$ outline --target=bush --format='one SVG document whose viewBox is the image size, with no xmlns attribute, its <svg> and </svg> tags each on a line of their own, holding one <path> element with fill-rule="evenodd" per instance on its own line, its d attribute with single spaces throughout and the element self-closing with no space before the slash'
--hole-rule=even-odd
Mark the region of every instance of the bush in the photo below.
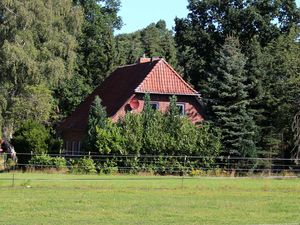
<svg viewBox="0 0 300 225">
<path fill-rule="evenodd" d="M 108 119 L 106 123 L 106 128 L 96 127 L 96 144 L 100 153 L 103 154 L 112 154 L 110 153 L 119 154 L 124 154 L 123 150 L 124 148 L 124 139 L 122 135 L 120 127 L 109 119 Z"/>
<path fill-rule="evenodd" d="M 46 153 L 48 149 L 47 141 L 49 140 L 50 136 L 50 132 L 41 124 L 35 121 L 33 121 L 29 120 L 24 122 L 19 129 L 15 132 L 14 137 L 12 140 L 12 144 L 14 145 L 17 152 L 28 152 L 28 153 L 32 152 L 35 154 L 39 154 Z"/>
<path fill-rule="evenodd" d="M 65 158 L 63 157 L 53 157 L 52 159 L 52 163 L 53 167 L 54 167 L 59 170 L 64 169 L 68 168 L 67 167 L 67 162 Z"/>
<path fill-rule="evenodd" d="M 22 153 L 26 153 L 24 154 L 19 154 L 18 157 L 18 162 L 22 164 L 27 164 L 30 159 L 30 153 L 32 152 L 35 154 L 42 154 L 47 153 L 48 149 L 48 144 L 47 144 L 50 137 L 50 133 L 48 129 L 47 129 L 41 124 L 35 121 L 34 121 L 29 120 L 22 123 L 20 128 L 16 131 L 13 138 L 11 142 L 12 144 L 15 148 L 16 152 Z"/>
<path fill-rule="evenodd" d="M 70 169 L 71 171 L 73 173 L 85 174 L 96 173 L 96 165 L 92 158 L 83 157 L 85 158 L 83 158 L 71 160 L 70 159 L 71 167 Z"/>
<path fill-rule="evenodd" d="M 220 154 L 221 146 L 221 139 L 220 132 L 209 124 L 203 123 L 195 125 L 185 116 L 179 115 L 179 111 L 176 105 L 176 97 L 172 96 L 169 111 L 164 114 L 159 111 L 153 110 L 150 104 L 150 96 L 145 94 L 145 100 L 144 111 L 140 114 L 129 113 L 117 123 L 112 123 L 111 119 L 106 119 L 102 126 L 96 126 L 96 143 L 100 154 L 121 155 L 126 156 L 130 155 L 130 157 L 124 157 L 120 161 L 114 162 L 119 168 L 119 172 L 121 167 L 126 167 L 126 172 L 135 173 L 142 168 L 146 171 L 148 166 L 151 171 L 161 174 L 186 174 L 193 168 L 199 168 L 200 165 L 210 169 L 212 168 L 216 157 Z M 174 159 L 157 158 L 155 164 L 140 162 L 138 158 L 139 155 L 146 155 L 191 156 L 201 156 L 201 160 L 188 162 L 179 161 Z M 103 164 L 104 169 L 110 166 Z"/>
<path fill-rule="evenodd" d="M 36 155 L 31 158 L 29 162 L 29 164 L 30 168 L 39 169 L 48 169 L 55 168 L 58 170 L 60 170 L 66 168 L 66 162 L 65 158 L 61 157 L 52 157 L 47 154 L 42 154 L 40 155 Z"/>
<path fill-rule="evenodd" d="M 100 174 L 115 174 L 119 171 L 118 170 L 117 164 L 113 159 L 109 160 L 107 158 L 106 162 L 102 163 L 97 165 L 98 171 L 99 169 Z"/>
<path fill-rule="evenodd" d="M 53 165 L 52 157 L 48 155 L 43 153 L 43 154 L 34 156 L 29 160 L 29 164 L 31 168 L 40 169 L 48 168 L 46 169 L 48 169 L 52 167 Z"/>
</svg>

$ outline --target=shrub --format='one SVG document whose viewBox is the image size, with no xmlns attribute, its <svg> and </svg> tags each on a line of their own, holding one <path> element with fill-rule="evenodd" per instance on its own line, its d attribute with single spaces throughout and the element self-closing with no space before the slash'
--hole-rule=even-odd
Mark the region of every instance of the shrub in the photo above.
<svg viewBox="0 0 300 225">
<path fill-rule="evenodd" d="M 29 164 L 30 168 L 39 169 L 48 169 L 55 168 L 58 170 L 65 168 L 66 168 L 66 162 L 65 158 L 61 157 L 52 157 L 47 154 L 42 153 L 44 154 L 34 156 L 30 159 Z"/>
<path fill-rule="evenodd" d="M 29 120 L 22 123 L 20 128 L 16 131 L 12 140 L 12 144 L 15 148 L 16 152 L 22 153 L 26 153 L 24 154 L 19 154 L 18 157 L 18 162 L 22 164 L 27 164 L 30 159 L 30 153 L 32 152 L 35 154 L 40 154 L 47 153 L 48 149 L 48 144 L 47 144 L 50 137 L 50 133 L 48 129 L 47 129 L 41 124 L 35 121 L 34 121 Z"/>
<path fill-rule="evenodd" d="M 101 173 L 108 174 L 115 174 L 119 171 L 118 170 L 117 164 L 113 159 L 109 160 L 107 158 L 106 162 L 102 163 L 97 165 L 98 171 L 99 169 L 100 175 Z"/>
<path fill-rule="evenodd" d="M 119 121 L 120 126 L 122 127 L 122 135 L 124 138 L 124 154 L 139 154 L 143 146 L 143 124 L 142 115 L 138 114 L 127 113 L 123 119 L 123 121 Z"/>
<path fill-rule="evenodd" d="M 34 156 L 29 160 L 29 164 L 31 168 L 40 169 L 47 168 L 47 169 L 52 167 L 53 164 L 52 157 L 44 153 L 43 154 Z"/>
<path fill-rule="evenodd" d="M 71 166 L 71 172 L 74 173 L 85 174 L 96 173 L 96 165 L 92 158 L 83 157 L 85 158 L 70 160 Z"/>
<path fill-rule="evenodd" d="M 108 118 L 105 128 L 97 127 L 96 128 L 96 141 L 98 149 L 101 154 L 109 154 L 113 153 L 118 154 L 124 154 L 123 150 L 124 148 L 124 139 L 121 132 L 121 128 L 116 124 L 114 123 L 109 119 Z"/>
<path fill-rule="evenodd" d="M 53 157 L 52 159 L 52 163 L 53 167 L 54 167 L 59 170 L 67 168 L 67 162 L 65 158 L 63 157 Z"/>
</svg>

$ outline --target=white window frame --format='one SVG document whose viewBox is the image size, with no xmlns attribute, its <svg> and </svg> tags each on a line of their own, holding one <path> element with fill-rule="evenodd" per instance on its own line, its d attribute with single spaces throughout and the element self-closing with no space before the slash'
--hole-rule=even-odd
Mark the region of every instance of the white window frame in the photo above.
<svg viewBox="0 0 300 225">
<path fill-rule="evenodd" d="M 180 115 L 182 116 L 186 115 L 185 108 L 185 103 L 176 103 L 177 108 L 178 106 L 182 107 L 182 110 L 180 111 L 179 112 Z"/>
</svg>

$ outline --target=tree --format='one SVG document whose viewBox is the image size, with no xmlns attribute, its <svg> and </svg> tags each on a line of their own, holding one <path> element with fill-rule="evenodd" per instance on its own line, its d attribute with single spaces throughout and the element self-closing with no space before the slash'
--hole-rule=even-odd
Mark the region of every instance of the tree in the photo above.
<svg viewBox="0 0 300 225">
<path fill-rule="evenodd" d="M 54 95 L 57 100 L 57 102 L 61 117 L 62 116 L 66 116 L 70 115 L 72 111 L 74 111 L 77 106 L 93 91 L 87 80 L 88 79 L 83 76 L 82 76 L 77 73 L 75 73 L 73 77 L 69 80 L 65 80 L 60 83 L 54 91 L 53 95 Z"/>
<path fill-rule="evenodd" d="M 224 154 L 228 155 L 243 156 L 249 156 L 251 157 L 256 155 L 255 140 L 255 125 L 252 117 L 248 109 L 250 103 L 248 97 L 247 87 L 245 84 L 247 80 L 244 69 L 246 62 L 246 58 L 241 52 L 238 40 L 233 37 L 228 37 L 225 42 L 221 50 L 217 53 L 217 57 L 212 66 L 215 70 L 210 80 L 209 86 L 212 111 L 214 114 L 214 119 L 216 126 L 220 128 L 222 135 L 222 142 L 224 149 Z"/>
<path fill-rule="evenodd" d="M 264 98 L 265 108 L 266 109 L 263 114 L 265 118 L 263 126 L 263 143 L 271 155 L 276 155 L 282 157 L 291 157 L 293 147 L 293 133 L 291 129 L 291 125 L 294 117 L 299 110 L 300 86 L 299 78 L 300 74 L 299 63 L 300 46 L 297 40 L 299 33 L 297 29 L 287 35 L 281 36 L 277 39 L 271 42 L 264 50 L 264 59 L 263 63 L 266 70 L 266 75 L 263 83 L 266 93 Z"/>
<path fill-rule="evenodd" d="M 88 121 L 87 134 L 85 142 L 85 149 L 89 151 L 93 151 L 98 149 L 96 141 L 97 131 L 97 127 L 98 129 L 103 128 L 101 129 L 105 128 L 107 121 L 107 117 L 106 108 L 102 106 L 100 97 L 96 96 L 91 106 L 90 105 L 89 116 Z"/>
<path fill-rule="evenodd" d="M 13 140 L 12 138 L 12 143 L 15 148 L 17 152 L 21 153 L 18 157 L 19 163 L 27 163 L 30 158 L 30 153 L 37 154 L 42 154 L 47 153 L 48 149 L 48 142 L 50 138 L 50 134 L 49 130 L 44 127 L 43 125 L 36 121 L 32 120 L 27 120 L 22 123 L 18 130 L 15 132 Z"/>
<path fill-rule="evenodd" d="M 208 73 L 212 72 L 211 63 L 216 56 L 215 55 L 223 44 L 228 35 L 233 35 L 239 38 L 241 44 L 242 52 L 247 56 L 248 45 L 256 38 L 262 48 L 282 34 L 287 34 L 295 26 L 299 26 L 300 16 L 300 12 L 297 7 L 295 0 L 272 1 L 272 0 L 261 1 L 251 0 L 248 1 L 234 0 L 221 1 L 217 0 L 189 0 L 188 8 L 190 11 L 187 18 L 181 19 L 175 18 L 175 39 L 180 53 L 179 60 L 180 65 L 184 68 L 184 75 L 187 79 L 191 79 L 191 83 L 205 91 Z"/>
<path fill-rule="evenodd" d="M 44 123 L 48 122 L 53 111 L 54 101 L 53 96 L 52 98 L 51 92 L 46 86 L 42 85 L 38 85 L 34 86 L 25 86 L 23 93 L 18 96 L 19 97 L 12 98 L 12 105 L 10 114 L 6 117 L 11 120 L 11 123 L 15 125 L 13 126 L 17 129 L 23 121 L 29 120 L 33 120 L 40 123 Z"/>
<path fill-rule="evenodd" d="M 160 20 L 156 23 L 152 23 L 144 29 L 128 34 L 121 34 L 116 37 L 118 53 L 119 63 L 120 65 L 127 64 L 132 64 L 140 57 L 144 54 L 149 57 L 162 57 L 166 59 L 173 67 L 177 67 L 176 50 L 175 43 L 172 31 L 167 29 L 166 24 L 164 20 Z"/>
<path fill-rule="evenodd" d="M 93 88 L 101 83 L 105 79 L 115 66 L 116 51 L 116 47 L 114 35 L 113 36 L 114 29 L 118 29 L 122 26 L 121 18 L 117 15 L 120 5 L 120 0 L 73 0 L 74 5 L 83 7 L 85 21 L 83 24 L 82 34 L 79 38 L 79 49 L 77 52 L 79 56 L 78 65 L 78 73 L 82 76 L 88 78 L 88 84 Z"/>
<path fill-rule="evenodd" d="M 73 74 L 76 62 L 76 49 L 77 45 L 76 36 L 80 33 L 82 21 L 82 13 L 80 8 L 72 6 L 72 0 L 55 0 L 49 1 L 39 0 L 27 1 L 17 0 L 13 1 L 5 0 L 0 2 L 0 57 L 1 59 L 0 64 L 1 78 L 0 82 L 1 92 L 1 97 L 4 101 L 2 112 L 2 117 L 5 122 L 4 127 L 13 132 L 14 126 L 7 121 L 15 121 L 24 118 L 8 118 L 12 115 L 20 115 L 13 112 L 15 107 L 27 99 L 28 91 L 28 87 L 35 87 L 36 92 L 42 85 L 46 95 L 60 83 L 60 81 L 71 78 Z M 45 102 L 34 102 L 40 104 L 39 109 L 48 104 Z M 45 109 L 49 109 L 48 105 Z M 50 114 L 48 112 L 43 115 Z"/>
</svg>

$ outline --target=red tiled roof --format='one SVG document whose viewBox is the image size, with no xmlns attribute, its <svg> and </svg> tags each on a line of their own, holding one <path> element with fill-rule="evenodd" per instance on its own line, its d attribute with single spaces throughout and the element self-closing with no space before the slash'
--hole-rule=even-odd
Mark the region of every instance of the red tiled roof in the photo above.
<svg viewBox="0 0 300 225">
<path fill-rule="evenodd" d="M 149 93 L 168 94 L 191 95 L 199 95 L 190 85 L 186 83 L 178 73 L 166 62 L 162 58 L 155 66 L 143 81 L 136 89 L 135 92 Z"/>
<path fill-rule="evenodd" d="M 126 102 L 135 92 L 148 93 L 187 95 L 198 95 L 198 93 L 194 90 L 173 70 L 171 66 L 162 59 L 158 60 L 119 67 L 98 87 L 77 107 L 75 111 L 60 124 L 60 130 L 70 129 L 77 130 L 84 130 L 87 125 L 89 109 L 97 94 L 102 100 L 102 105 L 106 107 L 107 115 L 110 117 L 114 115 Z"/>
</svg>

